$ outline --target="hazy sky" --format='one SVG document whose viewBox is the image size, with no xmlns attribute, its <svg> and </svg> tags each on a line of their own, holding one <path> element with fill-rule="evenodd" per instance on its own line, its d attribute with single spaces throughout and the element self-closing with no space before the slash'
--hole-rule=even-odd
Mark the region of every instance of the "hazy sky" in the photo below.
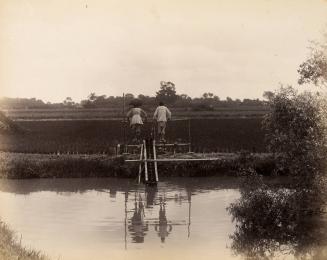
<svg viewBox="0 0 327 260">
<path fill-rule="evenodd" d="M 212 92 L 224 99 L 227 95 L 233 98 L 261 97 L 264 90 L 272 90 L 278 87 L 278 83 L 295 84 L 298 78 L 297 71 L 298 66 L 308 54 L 309 41 L 319 39 L 323 31 L 327 31 L 327 1 L 319 0 L 199 0 L 195 1 L 187 0 L 90 0 L 0 0 L 0 96 L 19 97 L 36 97 L 48 101 L 61 101 L 69 95 L 76 101 L 87 97 L 90 92 L 108 95 L 120 95 L 124 92 L 139 94 L 154 95 L 159 88 L 159 81 L 174 81 L 178 94 L 186 93 L 193 97 L 201 95 L 205 92 Z"/>
</svg>

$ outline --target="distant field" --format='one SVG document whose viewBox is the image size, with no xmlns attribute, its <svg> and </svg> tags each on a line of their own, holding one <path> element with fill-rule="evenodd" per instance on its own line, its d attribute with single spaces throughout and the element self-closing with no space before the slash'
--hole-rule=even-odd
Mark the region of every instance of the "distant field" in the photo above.
<svg viewBox="0 0 327 260">
<path fill-rule="evenodd" d="M 124 134 L 124 126 L 121 120 L 55 120 L 51 121 L 29 120 L 27 121 L 17 121 L 17 124 L 27 131 L 25 134 L 9 134 L 0 136 L 0 150 L 4 151 L 30 153 L 99 153 L 112 154 L 117 143 L 122 143 Z M 191 138 L 193 150 L 199 152 L 208 152 L 212 151 L 221 152 L 229 152 L 245 150 L 261 152 L 266 150 L 264 142 L 264 133 L 261 129 L 261 118 L 223 118 L 219 119 L 190 119 Z M 167 130 L 167 140 L 171 142 L 177 141 L 188 142 L 188 120 L 170 121 Z M 153 123 L 149 122 L 145 124 L 144 133 L 149 133 Z M 126 130 L 127 140 L 131 139 L 129 128 L 127 125 Z"/>
<path fill-rule="evenodd" d="M 4 110 L 7 116 L 8 116 L 14 120 L 39 120 L 52 119 L 50 120 L 59 119 L 118 119 L 123 117 L 122 109 L 114 108 L 104 108 L 102 109 L 28 109 L 8 110 Z M 221 107 L 217 108 L 213 111 L 191 111 L 187 108 L 172 108 L 173 117 L 176 118 L 239 118 L 238 117 L 255 118 L 261 117 L 267 113 L 269 107 L 257 106 L 241 106 L 233 108 L 227 108 Z M 154 108 L 147 108 L 144 108 L 148 113 L 150 117 L 154 111 Z"/>
</svg>

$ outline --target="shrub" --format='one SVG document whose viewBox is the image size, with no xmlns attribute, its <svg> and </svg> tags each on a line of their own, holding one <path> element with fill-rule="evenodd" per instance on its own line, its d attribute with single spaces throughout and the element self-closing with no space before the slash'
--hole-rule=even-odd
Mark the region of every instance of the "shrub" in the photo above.
<svg viewBox="0 0 327 260">
<path fill-rule="evenodd" d="M 275 160 L 276 168 L 276 174 L 288 173 L 292 180 L 290 189 L 274 189 L 264 184 L 261 177 L 257 174 L 249 157 L 245 158 L 241 175 L 243 179 L 241 187 L 241 197 L 227 209 L 237 223 L 236 230 L 232 236 L 232 248 L 235 253 L 244 255 L 248 259 L 268 259 L 279 253 L 291 253 L 301 257 L 313 257 L 315 247 L 321 246 L 326 239 L 323 222 L 323 214 L 325 210 L 326 182 L 326 108 L 325 98 L 319 94 L 305 93 L 299 94 L 291 87 L 279 89 L 270 101 L 271 110 L 265 118 L 263 126 L 266 132 L 267 142 Z"/>
</svg>

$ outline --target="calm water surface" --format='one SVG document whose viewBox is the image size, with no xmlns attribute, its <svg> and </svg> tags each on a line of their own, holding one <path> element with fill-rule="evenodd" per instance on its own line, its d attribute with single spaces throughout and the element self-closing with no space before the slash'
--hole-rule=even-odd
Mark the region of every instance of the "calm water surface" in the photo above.
<svg viewBox="0 0 327 260">
<path fill-rule="evenodd" d="M 240 196 L 236 179 L 232 178 L 196 178 L 170 179 L 160 182 L 158 187 L 146 187 L 142 185 L 136 185 L 133 180 L 121 179 L 86 179 L 32 180 L 1 180 L 0 185 L 0 216 L 13 230 L 22 235 L 22 242 L 25 246 L 35 248 L 45 252 L 54 259 L 74 260 L 95 259 L 181 259 L 181 257 L 189 259 L 243 259 L 239 256 L 233 254 L 230 248 L 231 242 L 230 236 L 235 230 L 235 226 L 226 208 Z"/>
</svg>

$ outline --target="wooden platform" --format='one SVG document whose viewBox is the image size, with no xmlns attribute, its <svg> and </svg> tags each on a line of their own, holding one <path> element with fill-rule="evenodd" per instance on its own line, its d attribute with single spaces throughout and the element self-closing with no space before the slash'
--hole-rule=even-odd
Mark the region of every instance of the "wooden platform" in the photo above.
<svg viewBox="0 0 327 260">
<path fill-rule="evenodd" d="M 188 161 L 214 161 L 223 160 L 223 158 L 215 157 L 213 158 L 167 158 L 149 159 L 145 159 L 142 160 L 138 159 L 126 159 L 125 162 L 146 162 L 144 161 L 151 162 L 171 162 Z"/>
<path fill-rule="evenodd" d="M 166 147 L 177 146 L 175 147 L 182 146 L 188 146 L 192 144 L 188 143 L 156 143 L 155 146 L 158 147 Z M 129 144 L 125 146 L 128 147 L 135 148 L 139 148 L 143 145 L 141 144 Z"/>
</svg>

